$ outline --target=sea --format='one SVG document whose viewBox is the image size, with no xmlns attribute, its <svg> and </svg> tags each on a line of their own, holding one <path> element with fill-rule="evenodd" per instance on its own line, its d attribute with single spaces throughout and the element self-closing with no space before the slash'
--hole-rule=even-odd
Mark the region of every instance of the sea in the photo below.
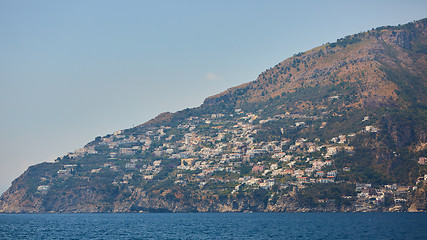
<svg viewBox="0 0 427 240">
<path fill-rule="evenodd" d="M 134 213 L 95 213 L 93 214 L 0 214 L 0 239 L 4 240 L 11 239 L 102 239 L 258 239 L 373 239 L 427 239 L 427 213 Z"/>
</svg>

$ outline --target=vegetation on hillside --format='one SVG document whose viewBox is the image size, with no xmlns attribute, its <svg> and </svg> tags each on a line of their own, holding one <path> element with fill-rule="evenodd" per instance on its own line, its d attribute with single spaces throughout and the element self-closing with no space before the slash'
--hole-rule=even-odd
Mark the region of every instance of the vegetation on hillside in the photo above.
<svg viewBox="0 0 427 240">
<path fill-rule="evenodd" d="M 427 90 L 426 19 L 395 27 L 384 27 L 342 38 L 306 52 L 297 54 L 260 74 L 255 81 L 238 86 L 206 99 L 202 106 L 173 113 L 164 113 L 142 125 L 97 138 L 83 148 L 60 158 L 54 163 L 45 163 L 30 167 L 1 198 L 0 206 L 3 211 L 32 211 L 36 212 L 79 211 L 93 212 L 128 211 L 192 212 L 241 211 L 354 211 L 406 210 L 412 203 L 424 210 L 425 184 L 427 145 Z"/>
</svg>

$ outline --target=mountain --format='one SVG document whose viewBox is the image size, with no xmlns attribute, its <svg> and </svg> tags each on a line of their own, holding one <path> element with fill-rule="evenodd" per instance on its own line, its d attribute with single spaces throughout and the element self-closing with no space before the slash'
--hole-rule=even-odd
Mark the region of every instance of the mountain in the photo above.
<svg viewBox="0 0 427 240">
<path fill-rule="evenodd" d="M 0 212 L 10 213 L 29 212 L 210 212 L 265 211 L 427 211 L 427 169 L 425 163 L 427 155 L 427 90 L 427 18 L 404 25 L 381 27 L 339 39 L 287 59 L 260 74 L 256 80 L 207 98 L 201 106 L 172 113 L 164 113 L 141 125 L 96 138 L 81 149 L 58 158 L 54 163 L 42 163 L 28 168 L 0 198 Z"/>
</svg>

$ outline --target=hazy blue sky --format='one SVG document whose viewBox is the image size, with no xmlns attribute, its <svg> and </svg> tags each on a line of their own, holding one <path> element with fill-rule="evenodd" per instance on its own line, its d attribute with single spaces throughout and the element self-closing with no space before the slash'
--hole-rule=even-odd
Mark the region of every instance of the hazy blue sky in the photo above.
<svg viewBox="0 0 427 240">
<path fill-rule="evenodd" d="M 371 1 L 229 1 L 108 1 L 104 0 L 78 1 L 23 1 L 0 1 L 0 193 L 6 190 L 14 179 L 33 164 L 49 161 L 82 147 L 97 136 L 101 136 L 142 123 L 165 111 L 175 111 L 200 105 L 206 97 L 243 83 L 255 80 L 259 73 L 296 53 L 307 50 L 342 37 L 380 26 L 402 24 L 426 17 L 427 1 Z"/>
</svg>

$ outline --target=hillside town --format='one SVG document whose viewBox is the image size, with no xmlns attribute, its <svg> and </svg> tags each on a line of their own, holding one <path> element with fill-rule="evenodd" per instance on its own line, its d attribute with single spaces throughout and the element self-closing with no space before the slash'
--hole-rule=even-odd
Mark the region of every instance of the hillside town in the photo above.
<svg viewBox="0 0 427 240">
<path fill-rule="evenodd" d="M 141 125 L 96 138 L 82 148 L 57 158 L 52 162 L 45 162 L 29 167 L 0 198 L 0 212 L 266 212 L 318 212 L 427 211 L 427 155 L 425 91 L 425 29 L 426 19 L 394 27 L 386 26 L 342 38 L 284 60 L 263 72 L 254 80 L 206 98 L 200 107 L 183 109 L 174 113 L 164 113 Z"/>
<path fill-rule="evenodd" d="M 60 163 L 64 159 L 73 159 L 76 164 L 64 164 L 57 172 L 57 178 L 87 178 L 105 171 L 113 172 L 115 177 L 110 184 L 131 189 L 145 182 L 172 180 L 172 184 L 196 189 L 204 194 L 211 195 L 226 194 L 233 195 L 262 188 L 275 194 L 272 190 L 282 189 L 290 191 L 300 190 L 313 185 L 346 183 L 354 185 L 354 192 L 350 195 L 341 197 L 354 203 L 355 211 L 407 211 L 409 207 L 406 203 L 410 195 L 419 185 L 427 183 L 427 175 L 419 176 L 416 186 L 404 186 L 396 184 L 382 185 L 350 181 L 344 177 L 352 171 L 350 166 L 337 167 L 335 160 L 337 155 L 352 155 L 354 150 L 350 143 L 357 135 L 375 134 L 380 130 L 375 126 L 369 125 L 370 121 L 369 115 L 359 119 L 363 127 L 351 133 L 343 133 L 326 140 L 301 138 L 293 139 L 287 137 L 287 132 L 292 129 L 300 129 L 310 127 L 324 128 L 328 123 L 323 116 L 310 116 L 288 113 L 263 119 L 260 114 L 246 113 L 241 109 L 235 109 L 234 114 L 214 114 L 188 118 L 174 126 L 166 126 L 142 128 L 120 131 L 97 139 L 83 148 L 56 160 Z M 280 140 L 270 141 L 260 141 L 255 139 L 265 124 L 283 121 L 287 121 L 279 131 Z M 38 192 L 45 193 L 49 191 L 49 183 L 38 186 Z M 93 164 L 90 159 L 95 156 L 103 158 L 99 165 Z M 335 199 L 316 199 L 318 204 L 328 204 Z M 424 166 L 426 157 L 419 157 L 419 164 Z"/>
</svg>

